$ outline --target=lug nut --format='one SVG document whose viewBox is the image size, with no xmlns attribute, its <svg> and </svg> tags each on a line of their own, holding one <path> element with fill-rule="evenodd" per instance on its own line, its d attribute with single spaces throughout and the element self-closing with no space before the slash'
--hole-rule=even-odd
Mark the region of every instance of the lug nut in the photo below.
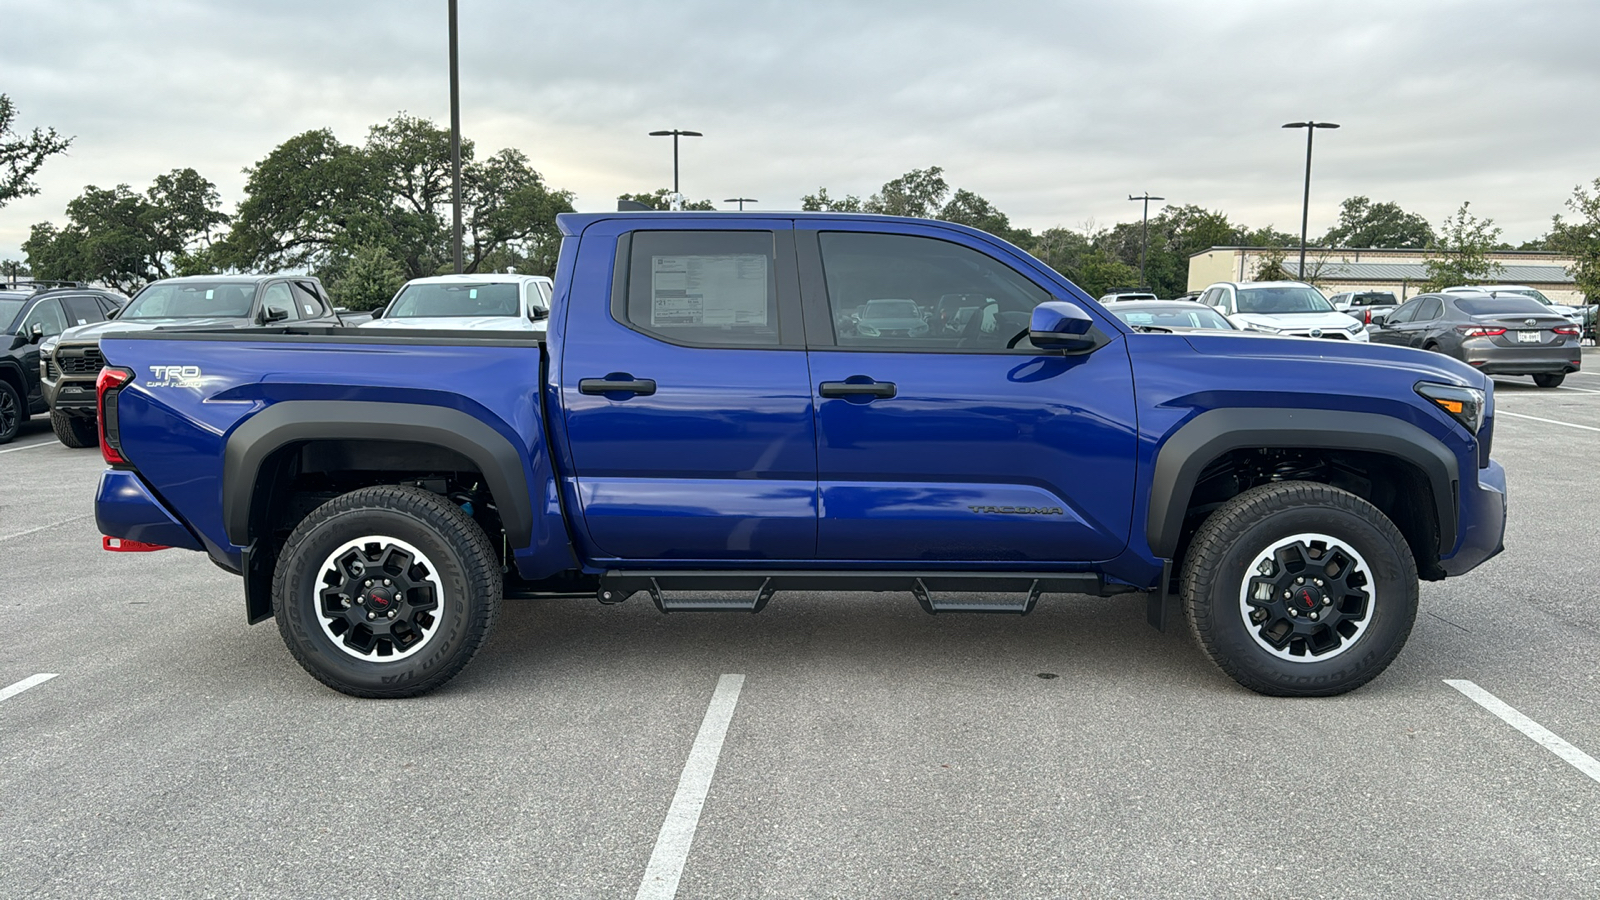
<svg viewBox="0 0 1600 900">
<path fill-rule="evenodd" d="M 371 587 L 374 583 L 372 579 L 367 579 L 364 584 L 368 587 Z"/>
<path fill-rule="evenodd" d="M 1324 597 L 1323 602 L 1323 607 L 1331 606 L 1332 600 L 1328 597 Z"/>
<path fill-rule="evenodd" d="M 397 613 L 394 609 L 388 612 L 387 616 L 390 620 L 396 618 Z"/>
<path fill-rule="evenodd" d="M 392 584 L 391 580 L 386 578 L 387 579 L 383 579 L 383 583 L 386 587 Z"/>
<path fill-rule="evenodd" d="M 1292 591 L 1285 590 L 1283 595 L 1286 600 L 1292 597 Z"/>
<path fill-rule="evenodd" d="M 1299 614 L 1297 610 L 1293 608 L 1289 608 L 1288 612 L 1291 617 L 1297 617 Z"/>
<path fill-rule="evenodd" d="M 1305 581 L 1304 577 L 1297 577 L 1295 584 L 1304 584 Z"/>
<path fill-rule="evenodd" d="M 1323 587 L 1325 582 L 1321 579 L 1316 579 L 1314 583 L 1319 587 Z"/>
<path fill-rule="evenodd" d="M 1309 618 L 1314 621 L 1319 620 L 1319 614 L 1315 611 L 1309 612 Z"/>
<path fill-rule="evenodd" d="M 372 612 L 368 612 L 367 619 L 372 620 L 376 618 L 376 613 Z"/>
</svg>

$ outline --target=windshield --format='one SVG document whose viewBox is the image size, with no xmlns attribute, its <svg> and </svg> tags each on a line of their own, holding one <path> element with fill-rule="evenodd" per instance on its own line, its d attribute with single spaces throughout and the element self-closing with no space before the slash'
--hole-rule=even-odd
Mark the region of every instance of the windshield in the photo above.
<svg viewBox="0 0 1600 900">
<path fill-rule="evenodd" d="M 1234 330 L 1232 325 L 1212 308 L 1165 307 L 1124 310 L 1112 306 L 1110 311 L 1127 324 L 1138 327 Z"/>
<path fill-rule="evenodd" d="M 151 318 L 206 318 L 211 317 L 242 318 L 249 315 L 256 285 L 252 283 L 228 282 L 157 282 L 148 286 L 134 298 L 119 319 Z"/>
<path fill-rule="evenodd" d="M 1265 314 L 1271 315 L 1333 312 L 1331 304 L 1314 288 L 1304 287 L 1261 287 L 1257 288 L 1242 288 L 1238 289 L 1237 311 L 1242 314 Z"/>
<path fill-rule="evenodd" d="M 1536 300 L 1516 292 L 1519 296 L 1509 296 L 1507 292 L 1495 297 L 1490 297 L 1456 300 L 1456 306 L 1470 316 L 1497 315 L 1547 315 L 1551 312 Z"/>
<path fill-rule="evenodd" d="M 403 318 L 484 316 L 519 316 L 518 290 L 520 285 L 513 283 L 484 283 L 480 284 L 460 283 L 422 283 L 405 286 L 384 314 L 384 319 Z"/>
<path fill-rule="evenodd" d="M 890 318 L 920 318 L 917 304 L 913 301 L 908 299 L 890 299 L 888 300 L 872 300 L 867 303 L 862 315 L 866 317 L 885 319 Z"/>
<path fill-rule="evenodd" d="M 0 297 L 0 331 L 9 332 L 11 324 L 27 302 L 23 299 L 15 299 L 7 297 Z"/>
<path fill-rule="evenodd" d="M 1397 298 L 1391 293 L 1362 293 L 1352 295 L 1350 305 L 1355 306 L 1397 305 Z"/>
</svg>

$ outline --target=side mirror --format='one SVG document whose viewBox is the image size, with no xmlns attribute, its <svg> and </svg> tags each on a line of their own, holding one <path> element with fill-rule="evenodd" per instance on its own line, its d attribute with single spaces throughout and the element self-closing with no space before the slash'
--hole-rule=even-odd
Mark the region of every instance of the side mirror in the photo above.
<svg viewBox="0 0 1600 900">
<path fill-rule="evenodd" d="M 122 312 L 122 308 L 118 307 L 110 310 L 107 314 L 107 319 L 112 320 L 118 318 Z"/>
<path fill-rule="evenodd" d="M 384 307 L 377 307 L 372 310 L 370 316 L 372 320 L 380 319 L 384 310 Z"/>
<path fill-rule="evenodd" d="M 1387 316 L 1382 313 L 1373 313 L 1370 318 L 1370 324 L 1374 327 L 1386 327 Z"/>
<path fill-rule="evenodd" d="M 36 344 L 41 341 L 44 336 L 44 329 L 42 324 L 37 322 L 32 325 L 28 336 L 30 344 Z"/>
<path fill-rule="evenodd" d="M 1093 333 L 1094 320 L 1078 306 L 1067 301 L 1052 300 L 1039 304 L 1032 312 L 1028 335 L 1031 344 L 1042 350 L 1058 350 L 1067 353 L 1083 353 L 1097 348 L 1103 341 Z"/>
<path fill-rule="evenodd" d="M 530 320 L 536 320 L 543 319 L 549 317 L 549 310 L 543 307 L 536 306 L 531 308 L 530 313 Z"/>
</svg>

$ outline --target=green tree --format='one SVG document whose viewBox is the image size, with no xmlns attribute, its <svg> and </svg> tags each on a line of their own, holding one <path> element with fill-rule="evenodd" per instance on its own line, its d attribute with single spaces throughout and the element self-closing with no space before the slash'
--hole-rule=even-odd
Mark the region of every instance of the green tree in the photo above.
<svg viewBox="0 0 1600 900">
<path fill-rule="evenodd" d="M 1338 221 L 1321 240 L 1322 245 L 1330 247 L 1380 248 L 1426 248 L 1434 239 L 1433 231 L 1426 219 L 1422 216 L 1404 211 L 1399 205 L 1391 202 L 1374 203 L 1364 195 L 1346 198 L 1341 205 Z"/>
<path fill-rule="evenodd" d="M 375 309 L 387 303 L 406 281 L 404 270 L 385 247 L 373 243 L 355 249 L 337 268 L 337 273 L 328 283 L 329 292 L 336 304 L 357 311 Z"/>
<path fill-rule="evenodd" d="M 209 246 L 218 228 L 230 218 L 220 211 L 220 200 L 215 186 L 192 169 L 178 169 L 156 178 L 144 194 L 135 193 L 125 183 L 108 190 L 91 185 L 66 206 L 67 224 L 59 229 L 50 221 L 34 225 L 23 247 L 35 276 L 41 279 L 102 281 L 130 294 L 152 280 L 209 269 Z"/>
<path fill-rule="evenodd" d="M 925 170 L 916 169 L 886 183 L 863 204 L 863 211 L 876 214 L 924 218 L 937 218 L 951 189 L 942 176 L 943 168 L 932 166 Z"/>
<path fill-rule="evenodd" d="M 1290 271 L 1285 264 L 1287 252 L 1283 246 L 1268 244 L 1252 272 L 1251 281 L 1274 281 L 1297 280 L 1297 273 Z"/>
<path fill-rule="evenodd" d="M 436 274 L 453 268 L 450 141 L 448 131 L 425 119 L 402 113 L 370 129 L 362 147 L 346 144 L 325 128 L 292 136 L 247 171 L 246 195 L 228 235 L 215 252 L 215 263 L 243 271 L 310 270 L 334 283 L 357 254 L 381 248 L 409 279 Z M 472 141 L 462 140 L 463 268 L 469 273 L 508 266 L 545 275 L 553 270 L 559 239 L 554 217 L 571 209 L 572 193 L 550 188 L 521 151 L 506 148 L 479 162 Z"/>
<path fill-rule="evenodd" d="M 825 187 L 820 187 L 815 194 L 805 195 L 801 200 L 801 210 L 808 211 L 863 212 L 863 201 L 855 195 L 850 195 L 837 199 L 830 197 Z"/>
<path fill-rule="evenodd" d="M 1449 286 L 1473 283 L 1491 279 L 1504 271 L 1502 266 L 1487 256 L 1497 245 L 1501 230 L 1488 218 L 1480 219 L 1469 213 L 1469 203 L 1464 202 L 1455 214 L 1444 221 L 1433 243 L 1429 245 L 1430 257 L 1423 262 L 1429 277 L 1424 290 L 1437 291 Z"/>
<path fill-rule="evenodd" d="M 14 281 L 20 277 L 31 275 L 31 272 L 25 264 L 16 260 L 6 259 L 0 261 L 0 281 Z"/>
<path fill-rule="evenodd" d="M 15 131 L 16 108 L 8 95 L 0 94 L 0 208 L 17 197 L 38 195 L 39 191 L 32 178 L 49 157 L 65 152 L 74 138 L 60 136 L 53 128 L 45 129 L 35 128 L 25 136 Z"/>
<path fill-rule="evenodd" d="M 1563 220 L 1559 214 L 1553 217 L 1552 227 L 1547 239 L 1549 247 L 1573 258 L 1573 264 L 1566 270 L 1589 302 L 1600 302 L 1600 177 L 1588 188 L 1580 184 L 1574 188 L 1573 196 L 1566 201 L 1566 205 L 1575 218 L 1571 222 Z"/>
<path fill-rule="evenodd" d="M 618 195 L 618 200 L 629 200 L 641 203 L 652 209 L 666 211 L 671 209 L 671 197 L 672 191 L 668 188 L 660 188 L 652 193 L 626 193 Z M 712 211 L 716 208 L 710 200 L 703 200 L 693 201 L 685 200 L 681 209 L 688 211 Z"/>
</svg>

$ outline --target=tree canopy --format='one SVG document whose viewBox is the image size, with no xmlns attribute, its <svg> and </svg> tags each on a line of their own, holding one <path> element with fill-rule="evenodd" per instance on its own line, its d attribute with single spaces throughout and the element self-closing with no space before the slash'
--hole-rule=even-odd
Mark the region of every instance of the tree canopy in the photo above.
<svg viewBox="0 0 1600 900">
<path fill-rule="evenodd" d="M 1489 280 L 1503 272 L 1503 266 L 1489 258 L 1488 254 L 1496 248 L 1501 231 L 1488 217 L 1480 219 L 1469 212 L 1470 203 L 1463 202 L 1457 212 L 1442 223 L 1435 239 L 1429 246 L 1430 258 L 1423 261 L 1429 277 L 1424 290 L 1435 291 L 1452 286 Z"/>
<path fill-rule="evenodd" d="M 1596 178 L 1589 188 L 1579 184 L 1565 204 L 1575 218 L 1570 221 L 1564 220 L 1559 214 L 1553 217 L 1551 232 L 1545 239 L 1550 247 L 1571 257 L 1574 262 L 1566 271 L 1574 278 L 1577 288 L 1592 302 L 1600 302 L 1600 178 Z"/>
<path fill-rule="evenodd" d="M 1321 240 L 1322 245 L 1330 247 L 1374 248 L 1426 248 L 1434 239 L 1434 233 L 1426 219 L 1422 216 L 1404 211 L 1399 205 L 1391 202 L 1374 203 L 1364 195 L 1346 198 L 1341 205 L 1338 221 Z"/>
<path fill-rule="evenodd" d="M 101 281 L 129 294 L 155 279 L 210 271 L 210 244 L 219 228 L 230 218 L 220 211 L 220 199 L 215 185 L 187 167 L 156 177 L 145 192 L 137 193 L 124 183 L 107 190 L 91 185 L 66 206 L 67 224 L 59 229 L 52 222 L 37 223 L 22 246 L 28 257 L 33 276 L 39 279 Z"/>
<path fill-rule="evenodd" d="M 65 152 L 74 139 L 60 136 L 53 127 L 48 129 L 35 128 L 25 136 L 15 131 L 16 108 L 9 96 L 0 93 L 0 208 L 17 197 L 38 195 L 39 191 L 32 178 L 48 158 Z"/>
</svg>

